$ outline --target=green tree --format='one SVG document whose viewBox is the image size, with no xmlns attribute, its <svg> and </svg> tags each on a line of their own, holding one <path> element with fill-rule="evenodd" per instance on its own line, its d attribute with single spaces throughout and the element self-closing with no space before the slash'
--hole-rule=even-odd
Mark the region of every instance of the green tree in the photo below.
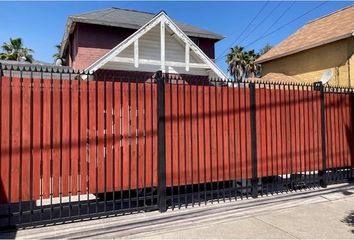
<svg viewBox="0 0 354 240">
<path fill-rule="evenodd" d="M 274 47 L 268 43 L 263 47 L 263 48 L 259 50 L 259 55 L 262 55 L 266 53 Z"/>
<path fill-rule="evenodd" d="M 34 51 L 32 49 L 24 47 L 23 43 L 21 38 L 11 38 L 10 37 L 9 42 L 4 42 L 1 47 L 2 51 L 0 54 L 0 59 L 5 60 L 11 60 L 20 61 L 23 59 L 29 62 L 33 62 L 33 55 L 32 55 Z"/>
<path fill-rule="evenodd" d="M 255 62 L 259 55 L 255 53 L 255 50 L 245 51 L 243 47 L 239 46 L 236 46 L 232 48 L 231 47 L 230 51 L 227 56 L 226 62 L 228 65 L 228 69 L 229 73 L 233 76 L 234 80 L 239 81 L 241 81 L 246 78 L 259 75 L 260 69 L 260 65 Z"/>
<path fill-rule="evenodd" d="M 55 45 L 56 53 L 53 54 L 53 57 L 54 61 L 55 61 L 61 57 L 60 54 L 61 49 L 61 45 L 60 44 L 56 44 L 58 45 Z"/>
<path fill-rule="evenodd" d="M 245 55 L 245 67 L 244 65 L 245 78 L 251 77 L 255 77 L 259 75 L 260 73 L 261 68 L 260 64 L 259 64 L 255 62 L 256 60 L 259 56 L 259 54 L 256 54 L 254 50 L 249 50 L 251 51 L 247 51 L 244 55 Z"/>
<path fill-rule="evenodd" d="M 234 79 L 234 80 L 241 81 L 244 73 L 242 65 L 243 67 L 244 63 L 244 52 L 243 47 L 239 46 L 234 46 L 236 47 L 231 48 L 229 54 L 228 52 L 226 62 L 228 65 L 228 70 Z"/>
</svg>

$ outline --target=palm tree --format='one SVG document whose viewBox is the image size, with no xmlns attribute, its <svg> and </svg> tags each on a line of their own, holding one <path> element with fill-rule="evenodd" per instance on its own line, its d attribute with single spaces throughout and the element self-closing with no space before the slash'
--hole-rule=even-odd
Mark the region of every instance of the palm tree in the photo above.
<svg viewBox="0 0 354 240">
<path fill-rule="evenodd" d="M 60 59 L 61 55 L 60 57 L 61 45 L 62 44 L 57 44 L 56 46 L 55 44 L 56 52 L 57 53 L 53 54 L 53 58 L 55 62 L 56 60 L 59 59 Z"/>
<path fill-rule="evenodd" d="M 244 74 L 244 67 L 243 69 L 244 61 L 244 54 L 243 47 L 239 46 L 237 46 L 230 49 L 230 53 L 227 56 L 226 62 L 228 65 L 228 70 L 232 76 L 233 76 L 234 80 L 241 81 Z"/>
<path fill-rule="evenodd" d="M 255 53 L 255 50 L 245 51 L 243 47 L 239 46 L 237 46 L 230 49 L 230 53 L 227 56 L 226 62 L 228 65 L 228 70 L 232 76 L 233 76 L 234 80 L 241 81 L 246 78 L 258 75 L 260 71 L 260 65 L 255 62 L 259 55 Z"/>
<path fill-rule="evenodd" d="M 245 64 L 245 78 L 252 77 L 259 75 L 261 68 L 260 64 L 258 64 L 255 62 L 256 60 L 259 56 L 260 55 L 256 54 L 254 50 L 249 50 L 251 51 L 246 52 L 245 57 L 246 55 Z"/>
<path fill-rule="evenodd" d="M 8 42 L 4 42 L 1 48 L 4 51 L 0 53 L 0 59 L 5 60 L 11 60 L 20 61 L 24 60 L 29 62 L 33 62 L 33 55 L 32 57 L 33 50 L 29 48 L 25 48 L 23 45 L 22 39 L 20 38 L 13 38 L 15 39 L 10 38 Z"/>
</svg>

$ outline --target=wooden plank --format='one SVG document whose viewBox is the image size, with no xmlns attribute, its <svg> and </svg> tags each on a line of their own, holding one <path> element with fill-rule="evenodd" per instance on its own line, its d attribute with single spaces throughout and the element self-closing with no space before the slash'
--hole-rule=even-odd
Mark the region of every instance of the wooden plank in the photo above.
<svg viewBox="0 0 354 240">
<path fill-rule="evenodd" d="M 273 163 L 272 146 L 273 142 L 272 137 L 272 105 L 270 97 L 270 90 L 265 90 L 265 101 L 268 106 L 269 106 L 266 111 L 266 122 L 265 120 L 266 126 L 265 125 L 266 131 L 266 138 L 267 136 L 266 143 L 266 163 L 267 168 L 266 173 L 267 176 L 272 176 L 273 174 Z"/>
<path fill-rule="evenodd" d="M 108 192 L 113 191 L 113 173 L 112 169 L 113 169 L 112 148 L 112 90 L 111 92 L 112 86 L 111 79 L 106 79 L 106 104 L 106 110 L 105 108 L 106 116 L 105 122 L 106 130 L 106 134 L 105 138 L 106 150 L 106 188 Z"/>
<path fill-rule="evenodd" d="M 40 155 L 41 157 L 40 148 L 40 128 L 41 130 L 40 121 L 40 117 L 41 113 L 40 108 L 40 102 L 41 94 L 40 79 L 34 79 L 33 96 L 33 186 L 33 199 L 39 199 L 40 195 L 40 182 L 41 178 L 40 173 Z"/>
<path fill-rule="evenodd" d="M 228 135 L 229 131 L 228 126 L 229 118 L 228 113 L 229 109 L 228 102 L 228 94 L 227 96 L 228 87 L 221 87 L 221 96 L 222 106 L 221 110 L 222 120 L 222 126 L 223 128 L 221 134 L 222 132 L 222 143 L 224 144 L 221 144 L 223 152 L 222 151 L 223 159 L 223 166 L 222 164 L 223 172 L 223 180 L 225 181 L 230 179 L 229 162 L 229 147 L 230 149 Z"/>
<path fill-rule="evenodd" d="M 344 114 L 345 124 L 344 128 L 345 134 L 345 149 L 346 147 L 345 154 L 345 163 L 347 167 L 350 167 L 351 165 L 351 159 L 350 161 L 351 155 L 351 133 L 350 128 L 351 124 L 350 113 L 350 94 L 347 93 L 345 96 L 345 101 L 344 106 L 345 106 L 343 110 Z"/>
<path fill-rule="evenodd" d="M 10 82 L 8 77 L 3 76 L 1 83 L 1 117 L 2 115 L 1 122 L 1 176 L 0 174 L 1 182 L 0 189 L 1 203 L 6 203 L 10 202 L 9 195 L 9 130 L 8 132 L 9 126 L 9 82 Z"/>
<path fill-rule="evenodd" d="M 123 83 L 122 86 L 123 92 L 122 113 L 123 117 L 122 118 L 122 133 L 123 137 L 122 141 L 123 159 L 122 158 L 123 164 L 123 188 L 128 190 L 131 186 L 131 164 L 129 161 L 131 157 L 131 150 L 129 144 L 130 146 L 130 135 L 129 135 L 131 130 L 130 121 L 131 117 L 130 113 L 129 92 L 130 91 L 129 87 L 129 83 Z"/>
<path fill-rule="evenodd" d="M 199 147 L 198 146 L 199 154 L 198 152 L 199 160 L 199 165 L 198 163 L 199 169 L 198 168 L 199 175 L 199 183 L 204 183 L 206 179 L 206 172 L 205 170 L 207 166 L 206 165 L 206 150 L 207 152 L 206 143 L 205 132 L 206 130 L 203 125 L 203 108 L 205 107 L 205 103 L 203 100 L 203 90 L 205 87 L 201 85 L 200 84 L 197 88 L 197 94 L 196 98 L 197 100 L 198 98 L 196 107 L 197 111 L 198 118 L 197 122 L 198 128 L 197 135 L 198 133 L 198 142 L 196 143 Z"/>
<path fill-rule="evenodd" d="M 69 148 L 69 128 L 70 124 L 69 117 L 69 94 L 70 90 L 69 87 L 69 81 L 65 80 L 63 80 L 62 85 L 62 196 L 68 196 L 69 194 L 69 159 L 70 155 Z"/>
<path fill-rule="evenodd" d="M 191 167 L 191 184 L 195 184 L 199 183 L 198 179 L 200 178 L 200 161 L 198 153 L 199 149 L 199 146 L 202 146 L 200 140 L 198 135 L 197 137 L 198 129 L 197 119 L 198 111 L 196 103 L 197 105 L 197 96 L 198 86 L 194 85 L 190 85 L 190 90 L 191 106 L 190 110 L 191 118 L 190 116 L 191 126 L 191 145 L 190 143 L 191 149 L 191 154 L 192 158 Z"/>
<path fill-rule="evenodd" d="M 191 107 L 192 103 L 191 96 L 191 85 L 187 84 L 189 85 L 185 85 L 185 120 L 186 118 L 185 125 L 185 131 L 186 137 L 185 141 L 186 161 L 186 180 L 185 180 L 187 184 L 191 184 L 192 182 L 192 174 L 193 168 L 192 170 L 193 163 L 196 159 L 193 159 L 192 140 L 193 136 L 192 135 L 192 111 Z"/>
<path fill-rule="evenodd" d="M 11 138 L 10 140 L 12 145 L 12 149 L 10 149 L 12 154 L 11 165 L 11 202 L 18 202 L 19 200 L 20 188 L 19 190 L 20 174 L 20 164 L 23 165 L 20 162 L 20 147 L 20 103 L 20 92 L 21 90 L 20 79 L 16 77 L 13 77 L 12 82 L 12 108 L 10 109 L 12 116 L 12 121 L 9 123 L 12 124 L 11 129 Z"/>
<path fill-rule="evenodd" d="M 217 137 L 218 139 L 217 130 L 217 112 L 215 100 L 217 97 L 217 91 L 216 87 L 211 86 L 209 87 L 210 93 L 209 97 L 210 105 L 210 112 L 211 120 L 210 118 L 211 130 L 211 141 L 212 155 L 211 166 L 212 178 L 212 182 L 216 182 L 219 178 L 218 173 L 218 166 L 217 168 L 218 162 L 218 158 L 219 158 L 217 150 Z"/>
<path fill-rule="evenodd" d="M 52 140 L 52 164 L 53 168 L 52 177 L 53 197 L 59 197 L 59 191 L 60 185 L 59 181 L 60 173 L 61 162 L 60 155 L 60 130 L 61 132 L 60 123 L 60 86 L 60 82 L 54 79 L 53 84 L 53 114 L 52 118 L 53 120 L 51 142 Z"/>
<path fill-rule="evenodd" d="M 311 98 L 311 94 L 312 94 L 310 89 L 308 86 L 307 90 L 308 106 L 308 118 L 309 122 L 307 123 L 309 130 L 309 131 L 307 134 L 307 144 L 309 154 L 308 159 L 307 169 L 308 171 L 312 171 L 313 169 L 313 167 L 315 152 L 313 141 L 314 136 L 314 132 L 313 123 L 315 118 L 314 113 L 312 110 L 313 103 Z"/>
<path fill-rule="evenodd" d="M 51 174 L 50 163 L 51 159 L 50 152 L 50 145 L 51 113 L 51 96 L 50 98 L 51 90 L 51 84 L 50 80 L 43 80 L 43 100 L 42 104 L 43 106 L 42 119 L 43 123 L 42 132 L 43 136 L 42 145 L 42 164 L 43 168 L 42 187 L 42 193 L 43 198 L 49 198 L 51 191 L 51 185 L 50 187 L 51 179 Z"/>
<path fill-rule="evenodd" d="M 97 171 L 98 173 L 98 166 L 96 156 L 97 152 L 96 151 L 96 117 L 96 81 L 89 81 L 89 101 L 90 105 L 89 118 L 89 137 L 90 135 L 89 141 L 90 145 L 89 152 L 90 153 L 89 160 L 89 178 L 90 182 L 89 187 L 91 193 L 96 193 L 97 190 L 98 192 L 98 182 L 97 180 L 98 176 Z"/>
<path fill-rule="evenodd" d="M 224 131 L 225 126 L 223 122 L 224 114 L 223 115 L 224 109 L 223 94 L 224 92 L 223 87 L 216 87 L 216 95 L 217 101 L 216 105 L 217 129 L 217 144 L 218 160 L 217 169 L 219 178 L 219 181 L 224 181 L 225 171 L 224 167 L 225 163 L 225 146 L 223 146 L 224 140 Z M 220 188 L 223 186 L 221 183 Z"/>
<path fill-rule="evenodd" d="M 156 117 L 153 114 L 152 99 L 153 101 L 153 85 L 155 84 L 146 84 L 145 94 L 146 98 L 146 110 L 145 114 L 146 118 L 146 174 L 145 179 L 146 177 L 146 186 L 150 188 L 153 184 L 153 133 L 154 135 L 153 128 L 153 116 L 156 121 Z"/>
<path fill-rule="evenodd" d="M 339 123 L 340 119 L 338 110 L 339 104 L 339 96 L 338 94 L 334 94 L 332 95 L 333 99 L 333 105 L 334 125 L 334 136 L 335 142 L 332 143 L 335 144 L 335 148 L 334 157 L 333 162 L 334 160 L 334 166 L 332 167 L 339 168 L 341 165 L 341 148 L 340 143 L 341 145 L 340 131 L 340 127 Z"/>
<path fill-rule="evenodd" d="M 305 132 L 305 128 L 307 131 L 309 130 L 307 124 L 306 126 L 306 122 L 308 122 L 307 106 L 305 92 L 303 87 L 301 87 L 299 93 L 299 106 L 298 104 L 299 110 L 299 116 L 300 126 L 298 130 L 299 131 L 300 155 L 299 172 L 305 172 L 306 160 L 308 156 L 308 152 L 306 155 L 307 149 L 307 145 L 308 147 L 306 140 L 307 133 Z"/>
<path fill-rule="evenodd" d="M 79 128 L 80 133 L 79 140 L 78 145 L 79 143 L 80 161 L 80 186 L 81 194 L 85 194 L 86 193 L 88 177 L 87 176 L 87 161 L 86 140 L 87 118 L 87 105 L 86 107 L 87 101 L 87 88 L 86 81 L 80 81 L 80 88 L 79 90 L 80 96 L 78 105 L 80 109 L 77 110 L 80 111 L 80 115 L 78 121 L 80 130 Z"/>
<path fill-rule="evenodd" d="M 136 148 L 137 144 L 136 131 L 137 122 L 136 119 L 136 113 L 137 115 L 136 108 L 137 103 L 136 96 L 136 85 L 133 81 L 130 85 L 130 98 L 131 96 L 130 103 L 130 137 L 131 135 L 130 144 L 130 155 L 129 159 L 130 163 L 130 174 L 131 188 L 134 189 L 137 187 L 137 162 L 138 160 Z"/>
<path fill-rule="evenodd" d="M 286 174 L 291 173 L 291 159 L 292 161 L 291 155 L 292 157 L 291 148 L 291 134 L 290 123 L 291 119 L 290 114 L 290 108 L 291 104 L 289 98 L 290 91 L 289 86 L 285 86 L 283 101 L 284 106 L 282 106 L 283 108 L 283 119 L 284 125 L 283 138 L 283 142 L 285 142 L 284 147 L 285 166 L 285 170 Z"/>
<path fill-rule="evenodd" d="M 104 127 L 104 82 L 99 80 L 98 85 L 97 111 L 98 117 L 98 123 L 97 121 L 98 127 L 97 131 L 98 137 L 97 155 L 98 173 L 98 192 L 101 193 L 105 191 L 106 189 L 106 184 L 105 165 L 106 163 L 104 145 L 105 132 Z"/>
<path fill-rule="evenodd" d="M 250 110 L 250 89 L 248 88 L 244 88 L 245 100 L 245 108 L 246 120 L 245 118 L 246 124 L 246 129 L 247 141 L 245 141 L 246 145 L 246 149 L 247 157 L 246 159 L 247 163 L 246 173 L 246 178 L 248 179 L 252 177 L 252 169 L 251 150 L 251 137 Z"/>
<path fill-rule="evenodd" d="M 114 137 L 115 142 L 114 146 L 115 150 L 114 152 L 115 156 L 114 162 L 115 166 L 114 170 L 115 174 L 114 176 L 115 178 L 115 183 L 114 183 L 116 192 L 117 191 L 119 191 L 122 185 L 120 180 L 121 178 L 121 163 L 122 159 L 121 154 L 121 105 L 121 85 L 117 80 L 114 85 L 114 116 L 115 128 L 114 126 L 115 132 L 115 139 Z"/>
<path fill-rule="evenodd" d="M 146 180 L 144 179 L 144 175 L 146 171 L 146 152 L 144 152 L 145 145 L 144 128 L 145 117 L 144 104 L 145 99 L 144 96 L 144 89 L 145 83 L 139 83 L 137 84 L 138 90 L 138 97 L 137 95 L 138 101 L 138 124 L 137 122 L 138 130 L 138 181 L 138 185 L 139 189 L 143 188 L 145 185 Z"/>
<path fill-rule="evenodd" d="M 209 86 L 204 86 L 204 94 L 203 98 L 204 112 L 204 122 L 205 130 L 204 128 L 205 145 L 206 149 L 205 150 L 205 167 L 206 167 L 205 171 L 206 177 L 206 181 L 208 182 L 212 181 L 212 142 L 211 144 L 212 139 L 211 122 L 211 118 L 210 95 L 211 87 Z"/>
<path fill-rule="evenodd" d="M 31 83 L 30 79 L 23 79 L 23 85 L 22 89 L 23 97 L 22 105 L 23 111 L 22 116 L 23 120 L 22 129 L 23 134 L 22 135 L 22 191 L 22 197 L 21 197 L 23 201 L 30 201 L 30 186 L 31 182 L 30 177 L 30 150 L 31 152 L 30 145 L 30 128 L 31 130 L 30 121 L 30 105 L 31 87 Z"/>
<path fill-rule="evenodd" d="M 78 82 L 74 80 L 72 80 L 71 101 L 71 171 L 71 194 L 73 195 L 77 195 L 78 193 L 78 186 L 79 182 L 78 182 L 80 167 L 79 169 L 78 153 L 79 155 L 78 146 L 78 112 Z"/>
</svg>

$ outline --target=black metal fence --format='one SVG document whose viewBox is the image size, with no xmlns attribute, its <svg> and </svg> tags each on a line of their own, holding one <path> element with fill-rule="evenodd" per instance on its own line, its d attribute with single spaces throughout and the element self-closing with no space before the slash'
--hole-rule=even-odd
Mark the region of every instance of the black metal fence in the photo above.
<svg viewBox="0 0 354 240">
<path fill-rule="evenodd" d="M 1 228 L 35 226 L 143 211 L 171 209 L 229 200 L 235 200 L 263 195 L 321 187 L 353 178 L 354 152 L 353 139 L 354 101 L 352 89 L 334 87 L 264 82 L 238 82 L 198 77 L 153 74 L 149 76 L 136 73 L 98 72 L 94 74 L 77 72 L 64 68 L 50 68 L 0 65 L 0 146 L 1 150 L 0 169 L 0 224 Z"/>
</svg>

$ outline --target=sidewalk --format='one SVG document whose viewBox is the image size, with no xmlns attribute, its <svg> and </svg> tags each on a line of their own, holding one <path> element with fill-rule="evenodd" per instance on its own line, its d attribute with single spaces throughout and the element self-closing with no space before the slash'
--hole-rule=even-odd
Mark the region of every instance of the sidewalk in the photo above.
<svg viewBox="0 0 354 240">
<path fill-rule="evenodd" d="M 0 238 L 10 237 L 23 238 L 149 238 L 164 239 L 197 238 L 201 239 L 248 238 L 264 238 L 269 239 L 290 238 L 349 239 L 354 239 L 354 184 L 338 184 L 330 186 L 326 189 L 321 188 L 261 197 L 254 199 L 248 199 L 204 205 L 200 206 L 184 208 L 179 210 L 169 210 L 165 213 L 153 212 L 135 214 L 81 222 L 18 231 L 17 233 L 0 234 Z"/>
</svg>

